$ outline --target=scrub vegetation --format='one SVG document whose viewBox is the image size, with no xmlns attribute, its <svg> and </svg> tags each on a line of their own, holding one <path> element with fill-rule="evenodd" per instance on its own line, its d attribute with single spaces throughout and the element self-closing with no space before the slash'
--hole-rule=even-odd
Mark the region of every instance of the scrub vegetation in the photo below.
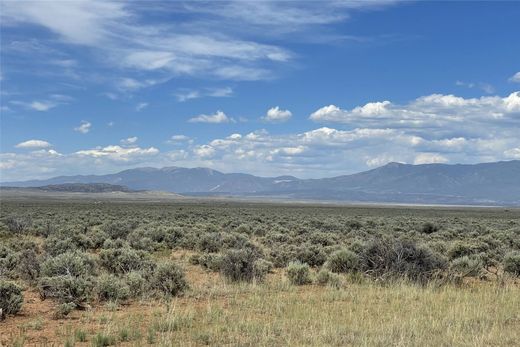
<svg viewBox="0 0 520 347">
<path fill-rule="evenodd" d="M 68 346 L 151 345 L 310 345 L 425 345 L 508 346 L 520 342 L 520 211 L 515 209 L 326 206 L 210 201 L 163 203 L 141 202 L 137 203 L 80 201 L 70 202 L 50 201 L 2 201 L 0 231 L 0 345 L 64 345 Z"/>
</svg>

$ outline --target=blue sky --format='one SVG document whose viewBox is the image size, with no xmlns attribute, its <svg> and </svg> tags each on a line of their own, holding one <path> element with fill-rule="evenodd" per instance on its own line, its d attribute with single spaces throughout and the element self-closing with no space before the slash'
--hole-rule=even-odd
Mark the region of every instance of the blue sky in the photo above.
<svg viewBox="0 0 520 347">
<path fill-rule="evenodd" d="M 279 2 L 257 1 L 204 2 L 84 1 L 1 1 L 1 181 L 51 177 L 66 174 L 108 173 L 139 166 L 204 166 L 228 172 L 244 172 L 267 176 L 289 174 L 301 177 L 325 177 L 362 171 L 394 161 L 410 163 L 467 163 L 520 159 L 520 3 L 510 2 L 435 2 L 389 1 Z"/>
</svg>

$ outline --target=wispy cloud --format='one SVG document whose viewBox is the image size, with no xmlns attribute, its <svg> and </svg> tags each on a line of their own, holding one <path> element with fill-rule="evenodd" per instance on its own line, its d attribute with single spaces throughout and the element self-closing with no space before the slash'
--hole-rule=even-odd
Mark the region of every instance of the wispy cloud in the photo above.
<svg viewBox="0 0 520 347">
<path fill-rule="evenodd" d="M 233 89 L 230 87 L 224 87 L 220 88 L 208 88 L 200 90 L 186 89 L 179 89 L 175 92 L 173 94 L 179 102 L 183 102 L 194 99 L 205 97 L 214 97 L 218 98 L 223 97 L 229 97 L 233 96 Z"/>
<path fill-rule="evenodd" d="M 520 83 L 520 72 L 515 73 L 513 76 L 512 75 L 509 79 L 510 82 L 519 83 Z"/>
<path fill-rule="evenodd" d="M 142 103 L 138 103 L 136 107 L 136 111 L 138 112 L 146 108 L 149 104 L 145 102 L 140 102 Z"/>
<path fill-rule="evenodd" d="M 256 80 L 276 77 L 274 71 L 278 65 L 294 60 L 295 54 L 281 43 L 269 44 L 265 38 L 277 38 L 281 35 L 298 35 L 300 39 L 308 38 L 322 26 L 347 20 L 352 12 L 386 6 L 394 1 L 340 2 L 283 2 L 261 1 L 191 2 L 167 2 L 148 5 L 145 12 L 140 2 L 123 2 L 112 0 L 76 0 L 72 1 L 8 1 L 3 3 L 2 20 L 10 25 L 35 24 L 47 29 L 52 35 L 49 40 L 59 39 L 66 44 L 87 47 L 97 52 L 96 57 L 102 57 L 102 63 L 121 68 L 170 77 L 174 75 L 207 76 L 230 80 Z M 152 85 L 134 80 L 121 80 L 118 87 L 130 92 Z M 48 60 L 57 66 L 68 69 L 77 67 L 78 61 L 65 56 Z M 167 13 L 175 21 L 147 21 L 143 13 Z M 33 45 L 45 46 L 33 40 Z M 166 81 L 160 77 L 159 82 Z"/>
<path fill-rule="evenodd" d="M 47 111 L 58 106 L 58 103 L 51 101 L 42 101 L 44 100 L 28 102 L 18 101 L 15 100 L 10 102 L 12 104 L 17 106 L 21 106 L 24 108 L 36 111 L 43 112 Z"/>
<path fill-rule="evenodd" d="M 465 82 L 459 80 L 455 82 L 456 85 L 472 89 L 475 88 L 479 89 L 488 94 L 491 94 L 495 92 L 495 89 L 491 84 L 483 82 Z"/>
<path fill-rule="evenodd" d="M 86 121 L 82 121 L 80 125 L 79 126 L 74 128 L 74 131 L 81 132 L 79 133 L 85 134 L 89 132 L 92 125 L 91 123 Z"/>
<path fill-rule="evenodd" d="M 121 144 L 127 146 L 131 146 L 135 145 L 138 139 L 138 137 L 137 137 L 133 136 L 135 137 L 131 137 L 124 139 L 123 138 L 120 142 Z"/>
</svg>

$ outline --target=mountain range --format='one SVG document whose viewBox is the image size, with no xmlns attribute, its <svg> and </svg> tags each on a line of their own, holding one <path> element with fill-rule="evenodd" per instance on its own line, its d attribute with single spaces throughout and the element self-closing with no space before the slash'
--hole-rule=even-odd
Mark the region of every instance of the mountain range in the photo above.
<svg viewBox="0 0 520 347">
<path fill-rule="evenodd" d="M 317 179 L 300 179 L 292 176 L 262 177 L 240 173 L 224 173 L 208 168 L 189 168 L 175 167 L 155 168 L 147 167 L 131 169 L 112 174 L 98 175 L 61 176 L 43 180 L 35 180 L 19 182 L 3 182 L 1 186 L 34 187 L 54 185 L 99 183 L 127 187 L 131 190 L 148 190 L 172 192 L 187 195 L 213 196 L 218 195 L 324 200 L 400 203 L 435 204 L 511 205 L 520 205 L 520 160 L 473 164 L 432 164 L 412 165 L 393 162 L 378 168 L 356 174 Z M 76 188 L 78 186 L 65 186 L 64 190 Z"/>
</svg>

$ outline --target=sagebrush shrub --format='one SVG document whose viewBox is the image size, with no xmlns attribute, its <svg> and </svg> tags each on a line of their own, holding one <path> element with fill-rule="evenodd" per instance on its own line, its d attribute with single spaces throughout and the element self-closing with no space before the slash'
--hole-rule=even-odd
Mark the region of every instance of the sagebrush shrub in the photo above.
<svg viewBox="0 0 520 347">
<path fill-rule="evenodd" d="M 314 267 L 320 266 L 324 264 L 327 258 L 326 254 L 323 250 L 323 246 L 306 243 L 304 243 L 299 248 L 296 253 L 296 260 Z"/>
<path fill-rule="evenodd" d="M 360 270 L 360 260 L 359 256 L 355 253 L 349 250 L 345 249 L 340 249 L 331 254 L 327 260 L 327 268 L 331 271 L 337 273 L 343 273 L 354 272 Z"/>
<path fill-rule="evenodd" d="M 84 302 L 88 301 L 92 293 L 93 283 L 91 277 L 83 278 L 85 277 L 75 277 L 68 275 L 57 275 L 59 276 L 47 277 L 42 277 L 39 281 L 38 286 L 41 298 L 43 299 L 48 298 L 52 298 L 57 300 L 61 303 L 73 303 L 78 307 L 83 306 Z"/>
<path fill-rule="evenodd" d="M 96 278 L 96 286 L 95 288 L 97 296 L 100 301 L 122 301 L 128 299 L 130 295 L 130 289 L 128 285 L 123 280 L 112 274 L 103 274 Z"/>
<path fill-rule="evenodd" d="M 124 279 L 129 288 L 131 297 L 136 298 L 144 295 L 148 288 L 149 284 L 146 277 L 142 272 L 136 271 L 131 271 L 125 275 Z"/>
<path fill-rule="evenodd" d="M 474 277 L 480 275 L 483 265 L 483 263 L 479 256 L 464 256 L 455 259 L 451 262 L 449 268 L 451 273 L 456 276 L 461 278 L 468 277 Z"/>
<path fill-rule="evenodd" d="M 73 303 L 79 307 L 90 298 L 92 292 L 93 284 L 92 277 L 95 273 L 95 262 L 91 255 L 80 252 L 68 252 L 48 259 L 42 264 L 41 271 L 41 277 L 38 283 L 41 298 L 53 298 L 62 303 Z"/>
<path fill-rule="evenodd" d="M 168 261 L 158 265 L 153 274 L 150 283 L 151 289 L 155 290 L 161 295 L 168 296 L 176 296 L 188 289 L 188 284 L 185 278 L 185 274 L 181 267 L 172 261 Z"/>
<path fill-rule="evenodd" d="M 150 258 L 149 253 L 141 250 L 136 250 L 129 247 L 122 247 L 120 248 L 110 248 L 101 250 L 99 257 L 100 265 L 108 271 L 115 274 L 123 274 L 132 271 L 149 270 L 153 269 L 154 265 Z"/>
<path fill-rule="evenodd" d="M 197 262 L 198 264 L 207 269 L 215 272 L 220 270 L 222 260 L 222 256 L 220 254 L 208 253 L 204 253 L 199 256 Z"/>
<path fill-rule="evenodd" d="M 44 277 L 62 276 L 81 277 L 87 277 L 93 275 L 95 271 L 95 261 L 93 257 L 83 252 L 67 252 L 48 259 L 41 265 L 41 275 Z"/>
<path fill-rule="evenodd" d="M 253 279 L 262 280 L 263 278 L 261 274 L 255 272 L 255 263 L 259 258 L 256 252 L 250 249 L 240 249 L 242 250 L 231 249 L 224 253 L 221 260 L 220 270 L 224 277 L 229 280 L 234 282 L 243 281 L 252 281 Z"/>
<path fill-rule="evenodd" d="M 5 219 L 4 223 L 7 225 L 8 230 L 12 233 L 22 233 L 28 230 L 32 224 L 32 222 L 31 218 L 27 217 L 19 216 L 9 216 Z"/>
<path fill-rule="evenodd" d="M 15 314 L 19 312 L 22 306 L 23 301 L 23 297 L 21 288 L 15 284 L 4 280 L 0 280 L 0 320 L 2 320 L 4 316 L 9 315 Z"/>
<path fill-rule="evenodd" d="M 440 229 L 440 227 L 439 226 L 435 224 L 430 222 L 425 222 L 420 229 L 421 232 L 427 234 L 431 234 L 439 231 Z"/>
<path fill-rule="evenodd" d="M 287 266 L 286 273 L 289 280 L 291 284 L 296 285 L 301 285 L 308 284 L 312 282 L 310 274 L 310 269 L 307 264 L 296 261 L 297 262 L 292 262 Z"/>
<path fill-rule="evenodd" d="M 19 252 L 17 265 L 16 270 L 18 277 L 33 284 L 36 282 L 39 277 L 40 273 L 40 261 L 39 256 L 34 249 L 26 249 Z"/>
<path fill-rule="evenodd" d="M 423 246 L 419 246 L 409 240 L 393 240 L 389 238 L 379 238 L 371 241 L 366 247 L 361 255 L 362 269 L 369 275 L 382 279 L 400 277 L 419 282 L 424 282 L 430 279 L 438 272 L 446 267 L 446 263 L 444 259 L 427 248 Z"/>
<path fill-rule="evenodd" d="M 341 287 L 341 277 L 337 274 L 330 271 L 326 269 L 321 269 L 316 276 L 316 282 L 321 285 L 327 285 L 338 288 Z"/>
<path fill-rule="evenodd" d="M 520 276 L 520 251 L 514 251 L 505 255 L 503 262 L 504 270 L 506 272 L 516 276 Z"/>
</svg>

